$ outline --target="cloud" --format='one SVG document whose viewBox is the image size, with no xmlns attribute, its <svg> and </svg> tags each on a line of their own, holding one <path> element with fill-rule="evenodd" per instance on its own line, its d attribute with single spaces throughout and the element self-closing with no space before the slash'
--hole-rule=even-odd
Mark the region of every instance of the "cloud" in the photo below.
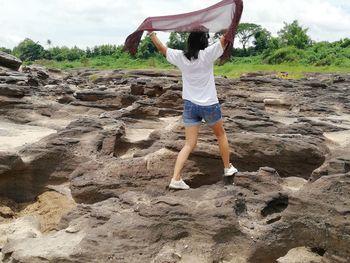
<svg viewBox="0 0 350 263">
<path fill-rule="evenodd" d="M 49 38 L 54 45 L 78 46 L 83 48 L 107 43 L 116 44 L 122 44 L 128 34 L 134 31 L 143 20 L 149 16 L 166 15 L 192 11 L 215 4 L 218 0 L 134 0 L 130 1 L 122 0 L 52 0 L 48 1 L 32 0 L 23 1 L 19 0 L 0 0 L 1 11 L 0 22 L 0 46 L 12 47 L 16 45 L 22 40 L 27 37 L 39 42 L 44 45 Z M 350 3 L 346 0 L 310 0 L 306 1 L 300 0 L 244 0 L 245 7 L 242 19 L 243 22 L 250 22 L 259 24 L 275 34 L 283 27 L 283 22 L 291 22 L 296 19 L 305 27 L 309 28 L 309 34 L 315 40 L 319 41 L 323 40 L 334 41 L 341 38 L 350 37 L 348 28 L 350 28 Z M 164 42 L 169 34 L 160 34 Z"/>
<path fill-rule="evenodd" d="M 350 23 L 350 4 L 345 1 L 312 0 L 304 1 L 286 0 L 282 1 L 270 0 L 261 1 L 257 0 L 252 0 L 248 1 L 245 1 L 245 10 L 243 16 L 243 21 L 248 21 L 262 25 L 273 33 L 276 34 L 282 27 L 284 21 L 289 23 L 297 19 L 303 26 L 309 28 L 308 32 L 314 40 L 320 41 L 321 40 L 333 41 L 338 40 L 341 38 L 350 37 L 349 33 Z"/>
</svg>

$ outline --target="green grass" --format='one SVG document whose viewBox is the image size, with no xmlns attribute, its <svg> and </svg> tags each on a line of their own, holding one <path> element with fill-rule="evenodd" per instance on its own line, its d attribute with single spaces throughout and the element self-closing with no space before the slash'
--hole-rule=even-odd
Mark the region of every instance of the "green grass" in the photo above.
<svg viewBox="0 0 350 263">
<path fill-rule="evenodd" d="M 166 62 L 158 59 L 152 58 L 146 60 L 138 59 L 128 59 L 124 58 L 116 59 L 112 57 L 99 57 L 97 58 L 74 61 L 59 61 L 61 62 L 50 60 L 41 60 L 34 62 L 36 63 L 45 66 L 49 68 L 64 69 L 83 68 L 106 69 L 145 69 L 150 68 L 171 69 L 175 67 Z"/>
<path fill-rule="evenodd" d="M 327 66 L 323 67 L 310 66 L 302 65 L 294 65 L 282 64 L 278 65 L 260 64 L 238 64 L 228 63 L 221 66 L 215 66 L 215 75 L 224 75 L 230 78 L 236 78 L 245 73 L 262 71 L 263 72 L 288 72 L 288 78 L 295 79 L 299 79 L 303 77 L 305 73 L 314 72 L 329 72 L 346 73 L 350 73 L 350 68 L 348 67 Z"/>
<path fill-rule="evenodd" d="M 284 64 L 276 65 L 260 64 L 255 61 L 244 63 L 246 61 L 239 60 L 235 62 L 229 62 L 220 66 L 215 66 L 215 75 L 223 75 L 232 78 L 236 78 L 245 73 L 262 71 L 263 72 L 288 72 L 288 78 L 295 79 L 303 78 L 305 72 L 327 72 L 350 73 L 350 67 L 330 66 L 323 66 L 325 67 L 304 65 Z M 63 69 L 83 68 L 106 69 L 174 69 L 175 67 L 166 62 L 165 59 L 151 58 L 146 60 L 142 59 L 136 59 L 124 58 L 116 59 L 112 57 L 97 57 L 99 58 L 83 59 L 80 61 L 64 61 L 60 62 L 47 60 L 41 60 L 34 62 L 50 68 Z"/>
</svg>

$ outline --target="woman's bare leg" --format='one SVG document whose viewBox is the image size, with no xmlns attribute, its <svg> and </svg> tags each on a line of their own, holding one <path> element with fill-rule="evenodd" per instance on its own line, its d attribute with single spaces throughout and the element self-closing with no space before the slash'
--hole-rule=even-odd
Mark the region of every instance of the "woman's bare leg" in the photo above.
<svg viewBox="0 0 350 263">
<path fill-rule="evenodd" d="M 221 119 L 220 121 L 213 125 L 212 128 L 217 138 L 219 146 L 220 152 L 222 159 L 225 168 L 229 168 L 230 162 L 230 156 L 228 140 L 223 126 L 223 122 Z"/>
<path fill-rule="evenodd" d="M 185 130 L 186 140 L 185 144 L 182 149 L 179 153 L 176 162 L 174 170 L 173 179 L 177 180 L 177 181 L 181 179 L 181 175 L 180 174 L 186 160 L 188 159 L 189 155 L 195 147 L 197 143 L 198 134 L 199 130 L 199 125 L 195 126 L 186 127 Z"/>
</svg>

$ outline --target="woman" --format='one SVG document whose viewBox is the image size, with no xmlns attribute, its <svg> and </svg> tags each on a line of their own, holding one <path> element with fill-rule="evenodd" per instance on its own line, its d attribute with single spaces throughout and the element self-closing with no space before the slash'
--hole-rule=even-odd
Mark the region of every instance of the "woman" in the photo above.
<svg viewBox="0 0 350 263">
<path fill-rule="evenodd" d="M 229 161 L 229 147 L 227 137 L 223 125 L 220 106 L 217 95 L 213 70 L 215 60 L 219 58 L 223 53 L 227 43 L 223 35 L 219 41 L 208 47 L 208 42 L 209 34 L 201 32 L 191 32 L 187 41 L 187 49 L 185 52 L 169 48 L 163 45 L 154 32 L 149 32 L 150 38 L 159 51 L 166 56 L 168 62 L 178 67 L 182 73 L 184 106 L 183 117 L 183 121 L 185 128 L 186 142 L 182 149 L 179 153 L 176 162 L 173 177 L 168 188 L 177 189 L 189 189 L 190 187 L 183 181 L 180 173 L 189 155 L 195 147 L 197 142 L 199 127 L 203 118 L 212 129 L 218 140 L 220 152 L 224 166 L 224 176 L 231 176 L 238 171 Z"/>
</svg>

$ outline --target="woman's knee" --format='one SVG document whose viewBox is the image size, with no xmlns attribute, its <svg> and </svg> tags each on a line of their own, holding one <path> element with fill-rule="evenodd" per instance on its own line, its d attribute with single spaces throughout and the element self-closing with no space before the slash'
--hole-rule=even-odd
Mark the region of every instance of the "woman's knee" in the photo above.
<svg viewBox="0 0 350 263">
<path fill-rule="evenodd" d="M 223 137 L 226 136 L 225 129 L 224 129 L 222 121 L 221 121 L 217 123 L 213 126 L 212 127 L 213 131 L 215 135 L 218 139 Z"/>
<path fill-rule="evenodd" d="M 215 132 L 214 132 L 216 137 L 218 138 L 216 139 L 221 139 L 226 137 L 226 134 L 224 130 L 223 129 Z"/>
<path fill-rule="evenodd" d="M 191 152 L 194 150 L 197 144 L 197 142 L 186 142 L 184 147 L 185 147 Z"/>
</svg>

